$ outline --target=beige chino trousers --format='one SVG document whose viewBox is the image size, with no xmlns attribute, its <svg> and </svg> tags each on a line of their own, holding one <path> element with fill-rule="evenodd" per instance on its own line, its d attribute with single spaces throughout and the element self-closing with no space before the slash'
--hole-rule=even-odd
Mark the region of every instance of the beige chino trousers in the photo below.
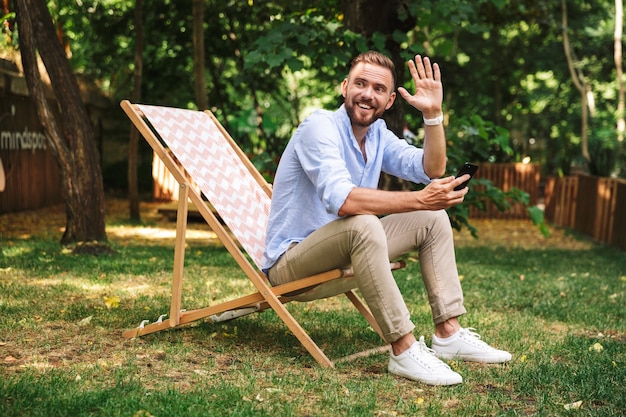
<svg viewBox="0 0 626 417">
<path fill-rule="evenodd" d="M 333 221 L 312 233 L 301 242 L 287 250 L 269 271 L 269 280 L 274 286 L 335 268 L 353 267 L 357 286 L 362 296 L 382 330 L 386 341 L 391 343 L 414 330 L 415 326 L 411 321 L 409 312 L 401 293 L 389 268 L 389 262 L 416 249 L 419 253 L 420 267 L 435 325 L 464 314 L 463 295 L 457 271 L 452 230 L 448 216 L 444 210 L 436 211 L 420 211 L 388 215 L 382 218 L 372 215 L 362 215 L 350 216 Z"/>
</svg>

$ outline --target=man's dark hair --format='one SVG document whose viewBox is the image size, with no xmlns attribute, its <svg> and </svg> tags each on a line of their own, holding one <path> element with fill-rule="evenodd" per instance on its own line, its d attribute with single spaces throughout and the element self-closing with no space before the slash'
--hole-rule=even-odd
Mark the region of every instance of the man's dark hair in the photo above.
<svg viewBox="0 0 626 417">
<path fill-rule="evenodd" d="M 350 67 L 350 72 L 358 63 L 367 63 L 380 66 L 389 69 L 392 75 L 393 85 L 393 91 L 396 87 L 396 77 L 395 66 L 393 62 L 390 58 L 379 52 L 375 51 L 367 51 L 356 56 L 352 61 Z"/>
</svg>

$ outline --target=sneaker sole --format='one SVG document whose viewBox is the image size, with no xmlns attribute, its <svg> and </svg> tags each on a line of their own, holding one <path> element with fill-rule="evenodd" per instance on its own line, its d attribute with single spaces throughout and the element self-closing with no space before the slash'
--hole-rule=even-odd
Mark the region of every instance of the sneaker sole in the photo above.
<svg viewBox="0 0 626 417">
<path fill-rule="evenodd" d="M 458 377 L 442 378 L 422 378 L 406 373 L 396 370 L 388 369 L 388 372 L 394 375 L 402 377 L 411 380 L 429 385 L 440 386 L 448 386 L 460 384 L 463 382 L 462 377 L 459 375 Z"/>
<path fill-rule="evenodd" d="M 475 356 L 469 355 L 463 355 L 443 353 L 437 353 L 436 351 L 436 356 L 441 359 L 452 360 L 460 360 L 473 362 L 486 363 L 504 363 L 509 361 L 513 358 L 509 357 L 489 358 L 482 357 L 479 355 Z"/>
</svg>

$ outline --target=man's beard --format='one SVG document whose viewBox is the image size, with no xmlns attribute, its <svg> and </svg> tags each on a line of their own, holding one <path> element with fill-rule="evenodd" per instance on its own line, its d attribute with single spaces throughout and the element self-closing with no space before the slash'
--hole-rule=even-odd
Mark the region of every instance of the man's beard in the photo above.
<svg viewBox="0 0 626 417">
<path fill-rule="evenodd" d="M 355 107 L 358 106 L 352 102 L 348 103 L 346 100 L 345 107 L 349 117 L 352 124 L 361 127 L 368 127 L 372 124 L 377 120 L 381 118 L 385 110 L 379 111 L 375 111 L 373 115 L 365 119 L 359 119 L 356 113 Z"/>
</svg>

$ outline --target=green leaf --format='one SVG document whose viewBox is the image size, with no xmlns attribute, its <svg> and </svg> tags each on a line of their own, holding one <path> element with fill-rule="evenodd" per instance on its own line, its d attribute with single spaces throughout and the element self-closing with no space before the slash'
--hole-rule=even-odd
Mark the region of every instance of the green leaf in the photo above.
<svg viewBox="0 0 626 417">
<path fill-rule="evenodd" d="M 397 43 L 401 44 L 408 41 L 408 37 L 407 33 L 399 30 L 395 30 L 392 35 L 393 40 Z"/>
<path fill-rule="evenodd" d="M 385 49 L 386 37 L 385 35 L 379 32 L 375 32 L 372 36 L 372 39 L 371 39 L 375 49 L 379 51 L 383 51 Z"/>
<path fill-rule="evenodd" d="M 507 2 L 507 0 L 492 0 L 492 4 L 494 4 L 498 9 L 499 10 L 503 10 Z"/>
<path fill-rule="evenodd" d="M 260 63 L 265 61 L 262 54 L 258 51 L 250 51 L 246 56 L 245 63 L 244 65 L 245 69 L 249 69 L 259 64 Z"/>
<path fill-rule="evenodd" d="M 295 57 L 291 57 L 286 60 L 286 64 L 292 72 L 301 71 L 304 67 L 304 63 L 299 59 Z"/>
<path fill-rule="evenodd" d="M 533 223 L 538 227 L 542 234 L 546 237 L 550 237 L 550 232 L 544 220 L 544 211 L 537 206 L 533 206 L 528 208 L 529 216 Z"/>
<path fill-rule="evenodd" d="M 284 61 L 282 56 L 280 55 L 272 54 L 268 54 L 265 58 L 265 60 L 270 67 L 270 68 L 274 68 L 279 66 L 282 65 L 283 61 Z"/>
<path fill-rule="evenodd" d="M 287 60 L 293 57 L 294 53 L 293 49 L 286 47 L 280 51 L 279 55 L 283 60 Z"/>
<path fill-rule="evenodd" d="M 326 27 L 330 33 L 333 33 L 342 26 L 340 23 L 336 22 L 329 22 L 326 26 Z"/>
</svg>

